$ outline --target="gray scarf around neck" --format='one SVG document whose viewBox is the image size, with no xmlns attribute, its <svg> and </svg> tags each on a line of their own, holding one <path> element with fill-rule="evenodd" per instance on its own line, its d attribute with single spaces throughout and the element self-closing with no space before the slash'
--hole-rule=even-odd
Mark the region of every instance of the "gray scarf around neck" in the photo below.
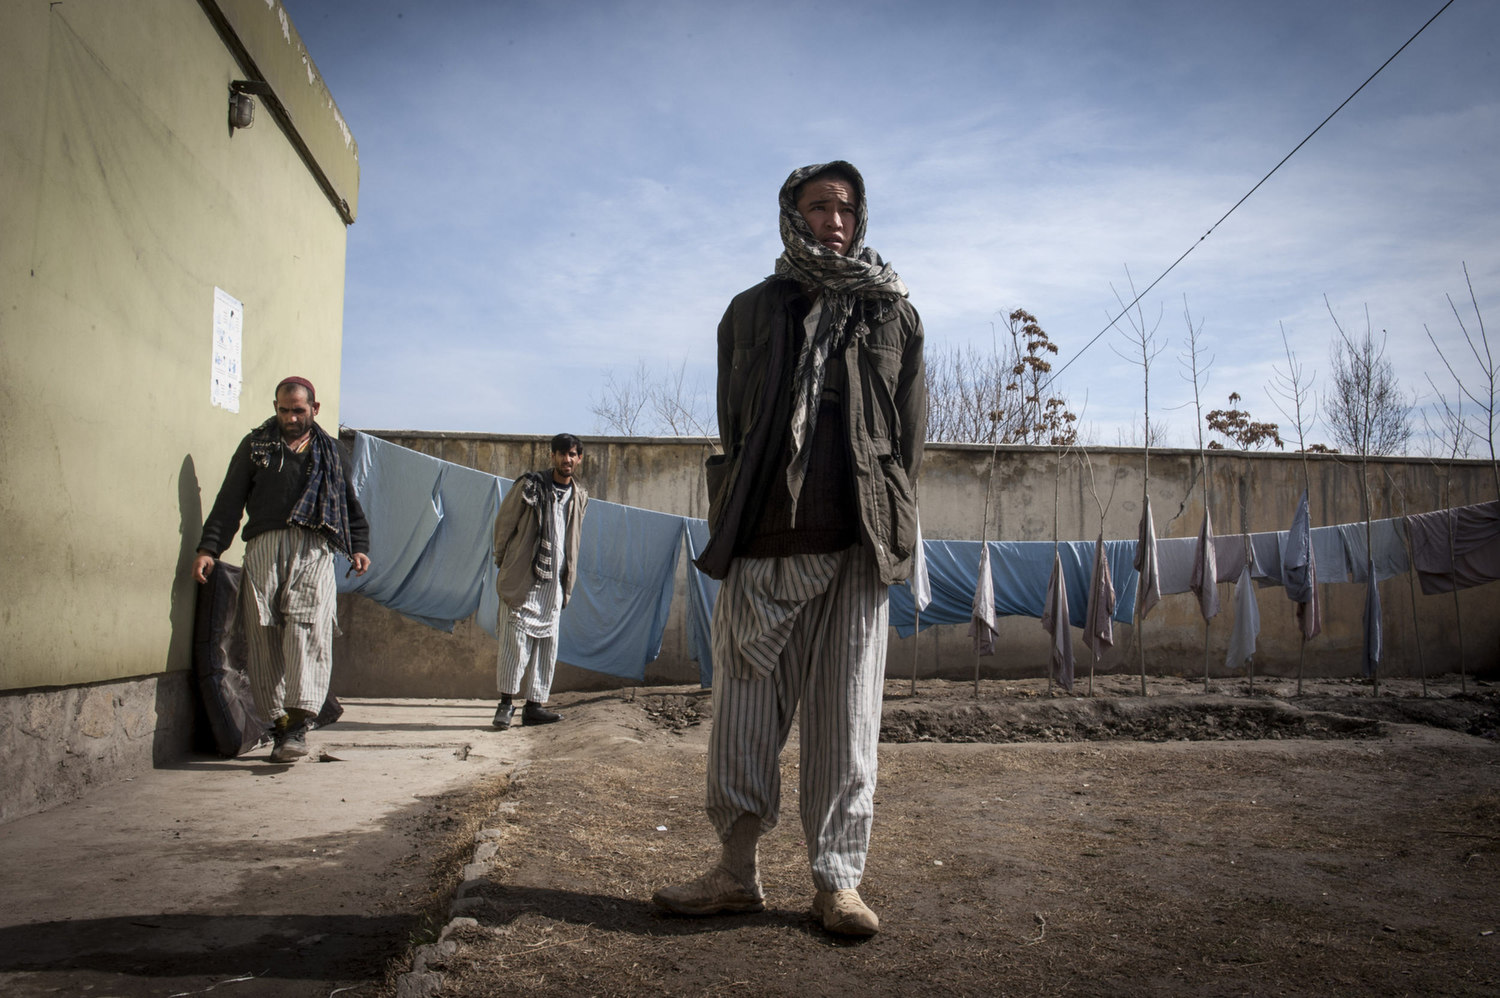
<svg viewBox="0 0 1500 998">
<path fill-rule="evenodd" d="M 795 169 L 784 183 L 779 194 L 780 230 L 785 249 L 775 263 L 775 276 L 793 280 L 820 298 L 822 311 L 815 334 L 805 337 L 793 374 L 794 395 L 790 426 L 792 453 L 787 472 L 793 521 L 805 474 L 826 375 L 828 359 L 844 348 L 856 304 L 870 304 L 877 319 L 885 317 L 908 292 L 897 273 L 873 249 L 863 246 L 868 214 L 864 183 L 859 171 L 846 161 L 833 161 Z M 828 171 L 844 175 L 853 183 L 857 200 L 855 230 L 846 254 L 840 254 L 819 243 L 796 205 L 796 191 L 807 181 Z"/>
</svg>

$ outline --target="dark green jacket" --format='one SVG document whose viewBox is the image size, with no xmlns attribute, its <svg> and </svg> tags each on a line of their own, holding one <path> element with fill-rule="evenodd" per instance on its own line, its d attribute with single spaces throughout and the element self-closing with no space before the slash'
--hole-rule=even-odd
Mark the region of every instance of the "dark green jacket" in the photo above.
<svg viewBox="0 0 1500 998">
<path fill-rule="evenodd" d="M 883 583 L 891 584 L 907 578 L 916 536 L 916 503 L 914 484 L 923 458 L 926 418 L 926 395 L 922 324 L 915 308 L 902 299 L 884 321 L 876 322 L 856 307 L 851 335 L 841 355 L 828 361 L 846 365 L 845 416 L 864 544 L 874 553 Z M 737 533 L 751 526 L 769 487 L 765 468 L 777 465 L 772 449 L 787 447 L 792 371 L 795 366 L 792 303 L 802 294 L 794 282 L 773 277 L 733 298 L 718 328 L 718 422 L 723 453 L 709 458 L 706 467 L 709 500 L 710 540 L 697 564 L 714 578 L 727 574 Z"/>
</svg>

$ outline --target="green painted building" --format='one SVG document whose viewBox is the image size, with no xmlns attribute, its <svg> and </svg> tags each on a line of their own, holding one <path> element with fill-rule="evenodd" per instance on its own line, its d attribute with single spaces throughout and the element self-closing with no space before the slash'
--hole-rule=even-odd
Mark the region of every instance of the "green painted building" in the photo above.
<svg viewBox="0 0 1500 998">
<path fill-rule="evenodd" d="M 238 439 L 271 411 L 273 386 L 288 373 L 304 374 L 318 384 L 324 426 L 338 423 L 346 228 L 356 216 L 359 167 L 354 139 L 284 9 L 274 0 L 9 0 L 0 7 L 0 483 L 0 772 L 0 821 L 33 811 L 189 750 L 194 692 L 189 674 L 195 587 L 186 574 L 201 524 Z M 253 114 L 247 128 L 231 123 L 234 103 Z"/>
</svg>

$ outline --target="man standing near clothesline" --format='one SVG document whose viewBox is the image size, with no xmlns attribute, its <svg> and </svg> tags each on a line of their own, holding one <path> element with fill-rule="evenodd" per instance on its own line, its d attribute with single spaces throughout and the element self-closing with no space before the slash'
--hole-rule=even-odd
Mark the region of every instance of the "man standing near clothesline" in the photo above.
<svg viewBox="0 0 1500 998">
<path fill-rule="evenodd" d="M 521 718 L 525 726 L 558 722 L 563 716 L 546 708 L 556 664 L 559 618 L 574 588 L 582 523 L 588 499 L 587 491 L 573 477 L 583 457 L 580 439 L 564 432 L 551 439 L 551 469 L 528 472 L 517 478 L 503 501 L 496 519 L 493 556 L 498 569 L 496 588 L 501 601 L 496 685 L 501 696 L 492 724 L 501 731 L 510 728 L 515 714 L 513 699 L 527 678 L 527 690 Z"/>
<path fill-rule="evenodd" d="M 926 406 L 922 325 L 896 272 L 863 244 L 867 215 L 863 178 L 851 164 L 837 161 L 794 170 L 779 192 L 780 228 L 784 249 L 773 276 L 733 299 L 718 329 L 718 417 L 723 453 L 708 462 L 710 538 L 696 565 L 723 583 L 713 610 L 712 643 L 715 668 L 706 809 L 722 846 L 719 860 L 705 875 L 656 892 L 656 903 L 681 915 L 758 911 L 765 907 L 757 865 L 757 841 L 779 821 L 779 756 L 801 702 L 800 810 L 815 890 L 811 912 L 827 931 L 856 937 L 875 934 L 879 920 L 859 896 L 872 824 L 888 622 L 887 587 L 908 577 L 917 538 L 914 487 L 923 454 Z"/>
</svg>

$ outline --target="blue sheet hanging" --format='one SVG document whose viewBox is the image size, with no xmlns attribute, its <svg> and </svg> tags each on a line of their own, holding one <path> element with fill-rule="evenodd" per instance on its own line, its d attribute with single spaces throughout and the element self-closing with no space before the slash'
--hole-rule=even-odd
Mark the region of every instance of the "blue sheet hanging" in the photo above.
<svg viewBox="0 0 1500 998">
<path fill-rule="evenodd" d="M 1022 542 L 991 542 L 991 575 L 995 592 L 995 607 L 998 615 L 1042 617 L 1054 546 L 1050 541 Z M 937 624 L 967 623 L 971 619 L 980 541 L 925 541 L 924 550 L 933 600 L 920 617 L 921 630 Z M 1087 607 L 1095 541 L 1069 541 L 1057 546 L 1068 594 L 1071 624 L 1082 627 Z M 1136 543 L 1135 539 L 1104 542 L 1117 600 L 1112 619 L 1128 623 L 1133 615 L 1138 576 L 1133 566 Z M 907 585 L 890 586 L 890 620 L 901 638 L 914 634 L 912 593 Z"/>
<path fill-rule="evenodd" d="M 494 476 L 422 454 L 362 433 L 356 433 L 351 476 L 371 526 L 371 569 L 362 577 L 346 575 L 347 563 L 338 567 L 338 591 L 360 594 L 434 628 L 451 632 L 456 622 L 473 614 L 478 607 L 489 564 L 490 534 L 501 496 L 500 481 Z"/>
<path fill-rule="evenodd" d="M 707 542 L 710 532 L 705 519 L 683 518 L 683 532 L 688 554 L 686 623 L 687 643 L 690 657 L 699 663 L 700 687 L 708 688 L 712 687 L 713 673 L 711 626 L 712 609 L 717 598 L 720 582 L 698 570 L 694 564 Z"/>
<path fill-rule="evenodd" d="M 561 616 L 559 628 L 559 659 L 571 665 L 640 682 L 644 677 L 646 665 L 659 656 L 672 600 L 676 568 L 681 550 L 683 517 L 590 499 L 583 527 L 574 592 Z"/>
</svg>

